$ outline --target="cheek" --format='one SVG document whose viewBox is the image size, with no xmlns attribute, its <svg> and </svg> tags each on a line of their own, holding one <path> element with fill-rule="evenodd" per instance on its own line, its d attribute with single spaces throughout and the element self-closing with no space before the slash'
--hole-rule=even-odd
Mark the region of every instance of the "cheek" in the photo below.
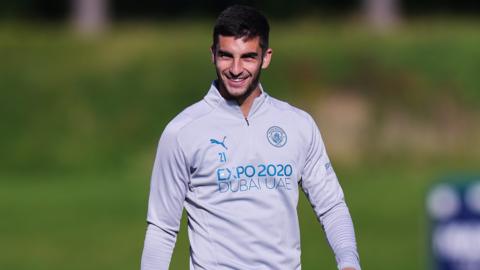
<svg viewBox="0 0 480 270">
<path fill-rule="evenodd" d="M 228 69 L 228 65 L 225 65 L 225 64 L 218 61 L 217 62 L 215 65 L 215 68 L 219 71 L 226 71 L 224 70 Z"/>
<path fill-rule="evenodd" d="M 251 73 L 256 73 L 261 67 L 261 63 L 257 62 L 253 62 L 249 63 L 246 63 L 243 67 Z"/>
</svg>

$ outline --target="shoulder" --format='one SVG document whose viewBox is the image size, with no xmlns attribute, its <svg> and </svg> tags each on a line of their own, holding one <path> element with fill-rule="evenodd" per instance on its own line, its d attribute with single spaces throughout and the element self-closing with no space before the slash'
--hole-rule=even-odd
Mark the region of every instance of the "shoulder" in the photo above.
<svg viewBox="0 0 480 270">
<path fill-rule="evenodd" d="M 289 118 L 297 124 L 300 125 L 312 126 L 316 126 L 315 122 L 312 116 L 307 112 L 286 102 L 270 96 L 269 99 L 269 103 L 273 110 L 276 110 L 285 117 Z"/>
<path fill-rule="evenodd" d="M 161 137 L 169 140 L 174 139 L 176 140 L 183 132 L 187 126 L 202 118 L 207 115 L 215 109 L 209 105 L 203 100 L 201 100 L 186 108 L 176 116 L 168 123 L 163 132 Z"/>
<path fill-rule="evenodd" d="M 302 153 L 309 153 L 313 142 L 314 142 L 317 134 L 319 134 L 319 129 L 312 116 L 307 112 L 303 110 L 291 105 L 286 102 L 279 100 L 275 98 L 270 98 L 270 110 L 272 110 L 275 118 L 281 118 L 286 127 L 288 132 L 293 135 L 292 138 L 297 138 L 298 145 L 300 145 L 303 149 Z"/>
</svg>

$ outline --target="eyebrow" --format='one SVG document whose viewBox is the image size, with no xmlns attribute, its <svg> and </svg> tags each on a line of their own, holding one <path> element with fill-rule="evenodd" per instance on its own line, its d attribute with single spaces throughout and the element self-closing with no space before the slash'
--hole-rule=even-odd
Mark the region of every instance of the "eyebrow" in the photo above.
<svg viewBox="0 0 480 270">
<path fill-rule="evenodd" d="M 254 52 L 251 52 L 247 53 L 243 54 L 242 53 L 241 58 L 250 58 L 250 57 L 254 58 L 258 56 L 258 53 Z M 229 52 L 221 50 L 219 50 L 218 53 L 219 55 L 223 56 L 234 57 L 232 56 L 234 55 Z"/>
<path fill-rule="evenodd" d="M 224 56 L 232 57 L 234 56 L 230 53 L 226 51 L 220 50 L 218 52 L 219 55 Z"/>
<path fill-rule="evenodd" d="M 254 52 L 250 52 L 252 53 L 241 54 L 243 55 L 240 57 L 245 58 L 254 58 L 258 56 L 258 53 Z"/>
</svg>

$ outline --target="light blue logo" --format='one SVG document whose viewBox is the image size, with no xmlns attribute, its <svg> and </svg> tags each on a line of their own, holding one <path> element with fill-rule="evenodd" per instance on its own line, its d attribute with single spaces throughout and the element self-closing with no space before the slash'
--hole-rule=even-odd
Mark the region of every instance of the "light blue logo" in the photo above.
<svg viewBox="0 0 480 270">
<path fill-rule="evenodd" d="M 328 162 L 324 164 L 327 175 L 331 175 L 329 174 L 333 173 L 333 169 L 331 163 L 332 162 Z"/>
<path fill-rule="evenodd" d="M 222 141 L 221 142 L 215 139 L 210 139 L 210 143 L 220 145 L 226 149 L 227 151 L 228 149 L 225 144 L 225 142 L 226 136 L 224 136 Z"/>
<path fill-rule="evenodd" d="M 277 126 L 273 126 L 269 128 L 267 132 L 267 138 L 271 145 L 275 146 L 276 147 L 282 147 L 286 144 L 287 140 L 287 136 L 284 130 L 281 128 Z"/>
</svg>

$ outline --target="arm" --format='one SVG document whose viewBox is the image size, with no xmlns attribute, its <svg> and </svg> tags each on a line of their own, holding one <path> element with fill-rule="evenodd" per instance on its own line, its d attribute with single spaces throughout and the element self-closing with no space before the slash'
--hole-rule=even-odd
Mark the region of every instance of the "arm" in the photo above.
<svg viewBox="0 0 480 270">
<path fill-rule="evenodd" d="M 307 157 L 300 184 L 312 206 L 325 231 L 329 243 L 335 255 L 337 263 L 338 269 L 348 270 L 351 269 L 360 270 L 359 257 L 357 252 L 355 236 L 352 221 L 346 204 L 344 200 L 343 192 L 339 184 L 328 157 L 319 131 L 313 119 L 311 119 L 312 127 L 310 146 L 307 153 Z"/>
<path fill-rule="evenodd" d="M 147 219 L 148 224 L 147 229 L 141 263 L 141 270 L 167 270 L 169 266 L 170 261 L 180 224 L 184 201 L 188 183 L 188 167 L 182 150 L 178 142 L 176 134 L 167 126 L 160 139 L 153 169 L 151 180 Z"/>
</svg>

